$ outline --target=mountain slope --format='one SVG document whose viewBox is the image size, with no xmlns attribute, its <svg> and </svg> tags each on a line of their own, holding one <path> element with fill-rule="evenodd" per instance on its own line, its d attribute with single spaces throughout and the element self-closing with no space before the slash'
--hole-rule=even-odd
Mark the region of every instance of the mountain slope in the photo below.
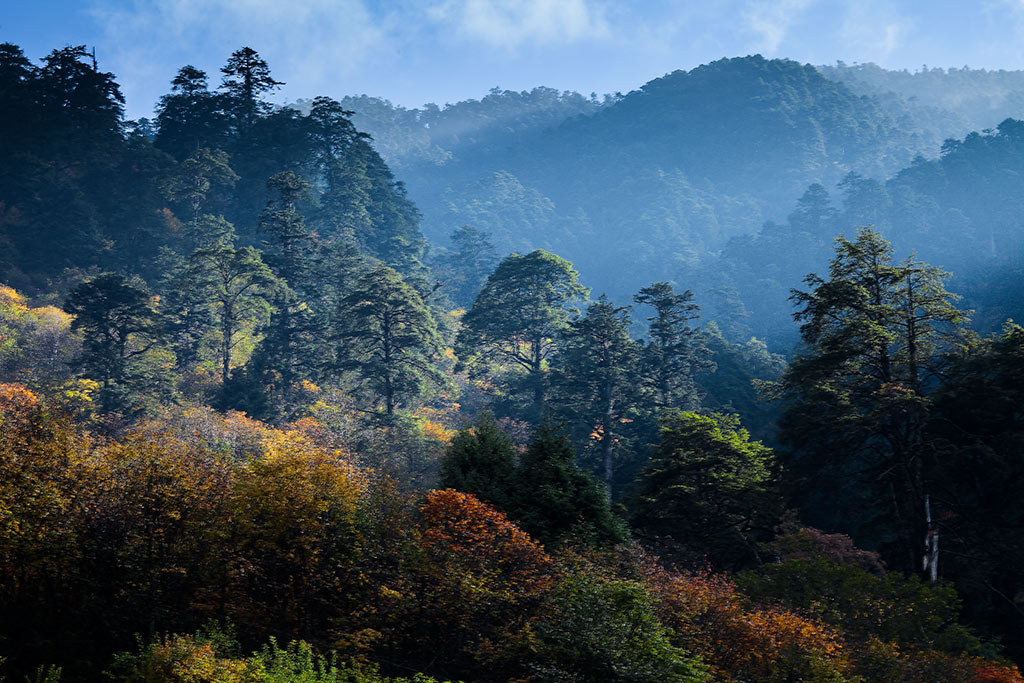
<svg viewBox="0 0 1024 683">
<path fill-rule="evenodd" d="M 380 101 L 346 100 L 388 159 L 397 158 L 398 173 L 423 215 L 423 232 L 437 245 L 464 223 L 491 232 L 499 252 L 546 247 L 575 262 L 593 287 L 621 299 L 655 279 L 673 279 L 686 286 L 698 266 L 734 236 L 756 232 L 766 218 L 784 214 L 809 183 L 835 184 L 851 171 L 882 178 L 907 165 L 919 153 L 937 154 L 940 140 L 913 132 L 874 98 L 858 95 L 842 84 L 823 78 L 812 66 L 755 56 L 717 61 L 688 72 L 675 71 L 624 96 L 602 100 L 541 89 L 517 101 L 495 92 L 477 104 L 465 103 L 440 110 L 428 107 L 413 115 L 393 107 L 390 117 Z"/>
</svg>

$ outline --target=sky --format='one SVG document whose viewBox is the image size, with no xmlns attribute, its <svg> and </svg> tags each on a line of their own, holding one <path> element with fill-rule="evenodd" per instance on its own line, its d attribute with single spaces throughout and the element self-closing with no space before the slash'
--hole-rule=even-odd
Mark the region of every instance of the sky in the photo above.
<svg viewBox="0 0 1024 683">
<path fill-rule="evenodd" d="M 409 107 L 481 97 L 494 87 L 516 90 L 544 86 L 590 94 L 625 93 L 675 69 L 690 69 L 716 59 L 757 53 L 815 64 L 872 62 L 887 68 L 917 70 L 923 66 L 1024 69 L 1024 0 L 552 0 L 0 0 L 0 42 L 16 43 L 35 61 L 57 47 L 82 44 L 95 49 L 100 68 L 115 73 L 127 100 L 127 117 L 148 116 L 179 68 L 189 63 L 209 73 L 211 85 L 219 84 L 219 69 L 233 51 L 245 45 L 258 51 L 284 86 L 271 99 L 280 103 L 320 95 L 369 94 Z"/>
</svg>

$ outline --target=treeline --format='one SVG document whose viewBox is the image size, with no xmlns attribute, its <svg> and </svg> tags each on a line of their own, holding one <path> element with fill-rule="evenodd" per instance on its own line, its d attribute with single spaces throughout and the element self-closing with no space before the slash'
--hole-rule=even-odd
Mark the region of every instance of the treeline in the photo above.
<svg viewBox="0 0 1024 683">
<path fill-rule="evenodd" d="M 344 100 L 392 161 L 400 164 L 411 195 L 424 214 L 423 231 L 434 244 L 443 244 L 451 232 L 466 223 L 491 233 L 501 252 L 546 249 L 571 260 L 601 290 L 622 301 L 652 280 L 698 281 L 700 268 L 732 237 L 753 232 L 767 219 L 786 213 L 793 198 L 814 181 L 831 187 L 851 171 L 870 177 L 887 177 L 911 163 L 917 154 L 937 154 L 943 135 L 908 125 L 906 108 L 889 107 L 874 97 L 857 94 L 806 64 L 756 56 L 719 60 L 688 71 L 674 71 L 596 106 L 580 95 L 557 98 L 557 93 L 498 93 L 433 112 L 427 107 L 415 114 L 367 98 Z M 623 258 L 643 266 L 633 270 L 619 267 Z M 709 307 L 714 286 L 699 293 Z M 421 120 L 430 118 L 432 132 L 424 136 Z M 458 136 L 447 131 L 472 131 Z M 422 152 L 427 145 L 438 154 Z"/>
<path fill-rule="evenodd" d="M 329 98 L 317 98 L 306 116 L 291 108 L 271 108 L 260 96 L 277 86 L 264 60 L 248 48 L 235 52 L 224 67 L 221 87 L 209 91 L 207 74 L 190 66 L 182 67 L 158 107 L 156 121 L 122 122 L 123 99 L 112 74 L 100 71 L 82 46 L 55 50 L 34 67 L 17 46 L 5 43 L 0 51 L 3 155 L 0 191 L 4 208 L 1 236 L 6 243 L 3 280 L 19 288 L 45 288 L 48 280 L 59 286 L 65 270 L 99 268 L 157 278 L 162 247 L 184 256 L 221 236 L 226 227 L 211 223 L 218 215 L 230 224 L 242 244 L 253 246 L 276 237 L 261 226 L 261 214 L 270 198 L 299 203 L 308 221 L 305 231 L 306 248 L 327 249 L 331 243 L 353 239 L 362 250 L 390 264 L 412 269 L 425 246 L 418 230 L 418 214 L 364 135 L 354 130 L 347 111 Z M 309 184 L 293 181 L 267 188 L 269 178 L 287 172 Z"/>
<path fill-rule="evenodd" d="M 818 70 L 826 77 L 843 83 L 859 94 L 868 94 L 885 98 L 898 98 L 904 108 L 911 111 L 915 125 L 924 128 L 931 128 L 944 139 L 953 136 L 962 136 L 968 132 L 989 129 L 1008 117 L 1019 118 L 1024 107 L 1024 72 L 1017 70 L 994 70 L 963 68 L 945 68 L 923 66 L 917 71 L 884 69 L 870 62 L 850 65 L 840 61 L 833 65 L 817 66 Z"/>
<path fill-rule="evenodd" d="M 411 194 L 425 214 L 423 230 L 435 244 L 445 244 L 449 233 L 466 223 L 490 233 L 500 251 L 546 249 L 571 260 L 597 289 L 623 301 L 651 280 L 686 281 L 731 340 L 757 335 L 776 349 L 791 349 L 799 333 L 789 322 L 788 292 L 806 272 L 825 269 L 835 235 L 873 224 L 904 254 L 911 252 L 958 275 L 951 287 L 966 297 L 980 330 L 990 333 L 1008 317 L 1019 318 L 1013 260 L 1018 258 L 1020 155 L 1012 128 L 1023 115 L 1019 72 L 930 69 L 915 73 L 888 72 L 869 65 L 812 68 L 789 61 L 752 57 L 718 61 L 687 72 L 674 72 L 580 116 L 551 104 L 551 98 L 496 95 L 444 109 L 450 127 L 513 112 L 514 144 L 500 126 L 479 126 L 472 137 L 436 143 L 446 154 L 427 160 L 418 150 L 417 115 L 367 99 L 352 99 L 352 107 L 392 159 L 401 160 Z M 819 221 L 793 202 L 817 185 L 832 194 Z M 557 111 L 565 115 L 537 130 L 530 125 Z M 620 268 L 623 259 L 639 267 Z"/>
</svg>

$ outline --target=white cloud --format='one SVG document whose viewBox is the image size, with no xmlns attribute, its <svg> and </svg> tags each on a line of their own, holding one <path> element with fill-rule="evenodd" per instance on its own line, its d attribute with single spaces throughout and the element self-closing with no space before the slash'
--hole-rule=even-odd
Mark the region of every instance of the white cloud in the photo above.
<svg viewBox="0 0 1024 683">
<path fill-rule="evenodd" d="M 780 47 L 786 39 L 792 26 L 816 0 L 759 0 L 748 5 L 742 12 L 743 25 L 748 31 L 758 36 L 758 43 L 755 49 L 771 56 L 777 54 Z"/>
<path fill-rule="evenodd" d="M 610 36 L 610 29 L 602 8 L 593 6 L 586 0 L 446 0 L 430 9 L 429 14 L 434 20 L 452 27 L 459 37 L 484 42 L 491 46 L 511 50 L 526 44 L 545 45 L 601 39 Z"/>
<path fill-rule="evenodd" d="M 1019 47 L 1024 39 L 1024 0 L 995 0 L 984 4 L 982 8 L 984 14 L 990 22 L 1002 23 L 1011 29 L 1015 40 L 1011 45 L 1008 41 L 988 46 L 988 51 L 994 53 L 992 61 L 1005 64 L 1011 55 L 1018 65 L 1024 58 L 1024 51 Z"/>
<path fill-rule="evenodd" d="M 218 69 L 234 50 L 246 45 L 258 51 L 271 67 L 273 75 L 287 84 L 282 93 L 295 98 L 328 92 L 339 79 L 363 67 L 386 41 L 385 32 L 360 0 L 152 0 L 97 0 L 91 10 L 94 18 L 103 28 L 103 67 L 116 72 L 132 108 L 133 99 L 150 103 L 168 89 L 171 75 L 165 73 L 167 64 L 193 64 L 208 71 L 212 87 L 219 83 Z"/>
<path fill-rule="evenodd" d="M 903 46 L 913 29 L 913 22 L 904 16 L 891 4 L 882 0 L 854 0 L 847 5 L 840 29 L 840 37 L 850 55 L 861 61 L 883 63 Z"/>
</svg>

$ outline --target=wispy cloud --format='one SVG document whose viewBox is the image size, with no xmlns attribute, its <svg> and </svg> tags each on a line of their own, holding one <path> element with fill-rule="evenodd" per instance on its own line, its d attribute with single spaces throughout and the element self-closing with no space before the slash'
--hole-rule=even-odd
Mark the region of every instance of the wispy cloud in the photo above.
<svg viewBox="0 0 1024 683">
<path fill-rule="evenodd" d="M 539 45 L 562 44 L 606 38 L 611 33 L 603 8 L 585 0 L 447 0 L 429 9 L 429 17 L 453 30 L 460 38 L 483 42 L 492 47 L 513 50 L 523 45 Z"/>
<path fill-rule="evenodd" d="M 840 30 L 840 40 L 851 55 L 855 55 L 859 60 L 883 63 L 896 52 L 904 46 L 914 27 L 913 22 L 901 13 L 895 5 L 885 0 L 853 0 L 847 4 Z"/>
<path fill-rule="evenodd" d="M 755 49 L 770 55 L 775 55 L 786 39 L 792 26 L 799 20 L 815 0 L 759 0 L 749 4 L 741 14 L 745 29 L 759 37 Z"/>
<path fill-rule="evenodd" d="M 360 0 L 149 0 L 138 0 L 128 3 L 111 0 L 97 0 L 91 11 L 94 18 L 104 29 L 105 66 L 116 71 L 129 99 L 147 97 L 154 101 L 157 93 L 166 91 L 169 79 L 160 69 L 169 63 L 193 63 L 211 72 L 212 86 L 219 80 L 216 69 L 232 51 L 242 46 L 253 47 L 268 61 L 276 78 L 287 82 L 286 92 L 305 97 L 323 92 L 339 78 L 362 67 L 387 38 L 385 32 Z M 157 84 L 150 82 L 156 78 L 163 80 Z"/>
<path fill-rule="evenodd" d="M 982 12 L 988 21 L 1003 24 L 1011 29 L 1015 38 L 1012 44 L 1008 41 L 997 46 L 993 45 L 988 48 L 996 52 L 1002 51 L 1001 60 L 1005 61 L 1008 56 L 1012 55 L 1018 63 L 1024 60 L 1024 50 L 1020 47 L 1024 41 L 1024 0 L 990 0 L 982 4 Z"/>
</svg>

